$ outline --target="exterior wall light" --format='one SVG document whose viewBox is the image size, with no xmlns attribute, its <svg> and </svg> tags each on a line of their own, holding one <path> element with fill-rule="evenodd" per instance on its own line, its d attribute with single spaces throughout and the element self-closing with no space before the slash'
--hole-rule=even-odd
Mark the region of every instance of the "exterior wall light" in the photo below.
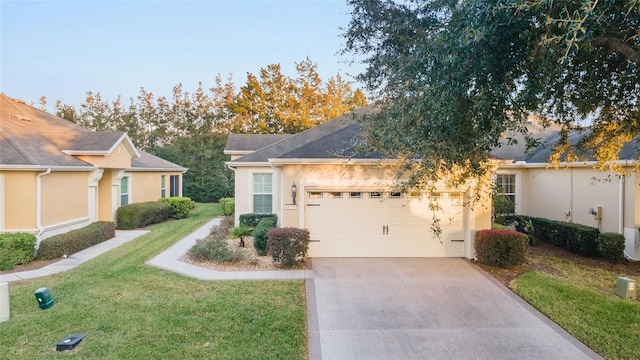
<svg viewBox="0 0 640 360">
<path fill-rule="evenodd" d="M 294 182 L 291 187 L 292 203 L 294 205 L 296 205 L 297 187 L 295 183 L 296 182 Z"/>
</svg>

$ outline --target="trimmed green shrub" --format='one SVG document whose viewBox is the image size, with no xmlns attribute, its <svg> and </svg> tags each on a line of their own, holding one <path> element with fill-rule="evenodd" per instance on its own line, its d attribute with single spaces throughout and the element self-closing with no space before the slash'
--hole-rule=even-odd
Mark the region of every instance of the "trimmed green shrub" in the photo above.
<svg viewBox="0 0 640 360">
<path fill-rule="evenodd" d="M 179 219 L 186 218 L 191 210 L 195 207 L 195 202 L 187 197 L 171 197 L 167 198 L 162 198 L 158 200 L 163 203 L 168 203 L 171 207 L 171 212 L 170 217 L 175 219 Z"/>
<path fill-rule="evenodd" d="M 225 262 L 237 262 L 243 260 L 243 255 L 240 249 L 231 249 L 229 248 L 225 239 L 217 238 L 212 238 L 214 239 L 197 240 L 195 245 L 190 248 L 188 252 L 189 257 L 197 261 L 211 261 L 220 263 Z"/>
<path fill-rule="evenodd" d="M 112 238 L 115 236 L 116 227 L 113 222 L 102 221 L 93 223 L 80 229 L 74 230 L 42 240 L 38 248 L 36 259 L 43 260 L 48 260 L 57 259 L 65 255 L 70 255 L 95 245 Z"/>
<path fill-rule="evenodd" d="M 191 258 L 197 261 L 229 262 L 234 262 L 241 261 L 244 256 L 240 249 L 230 249 L 226 240 L 229 234 L 229 228 L 224 224 L 222 223 L 212 227 L 209 235 L 204 239 L 197 240 L 195 245 L 190 248 L 187 254 Z"/>
<path fill-rule="evenodd" d="M 606 232 L 601 234 L 601 249 L 600 249 L 602 257 L 610 262 L 615 263 L 622 263 L 625 259 L 624 253 L 625 245 L 625 240 L 624 235 L 610 232 Z"/>
<path fill-rule="evenodd" d="M 525 234 L 511 230 L 481 230 L 476 232 L 474 245 L 478 261 L 489 265 L 507 268 L 524 263 L 528 248 L 528 239 Z"/>
<path fill-rule="evenodd" d="M 600 231 L 596 228 L 579 224 L 552 220 L 540 218 L 524 217 L 532 221 L 534 230 L 533 235 L 538 238 L 562 247 L 574 253 L 586 256 L 596 257 L 600 256 Z"/>
<path fill-rule="evenodd" d="M 5 234 L 0 234 L 0 270 L 11 270 L 15 265 L 28 263 L 34 259 L 36 241 L 37 241 L 35 234 L 23 233 L 9 233 Z"/>
<path fill-rule="evenodd" d="M 310 234 L 308 230 L 289 227 L 285 228 L 272 228 L 268 233 L 268 252 L 272 257 L 274 262 L 279 263 L 281 267 L 287 268 L 291 268 L 297 265 L 304 262 L 307 254 L 310 238 Z"/>
<path fill-rule="evenodd" d="M 249 213 L 247 214 L 241 214 L 239 217 L 239 225 L 243 227 L 243 225 L 248 227 L 255 228 L 262 218 L 272 218 L 276 224 L 277 222 L 277 215 L 273 214 L 261 214 Z"/>
<path fill-rule="evenodd" d="M 259 221 L 252 232 L 254 248 L 259 256 L 263 256 L 267 254 L 267 248 L 268 234 L 269 230 L 276 226 L 277 222 L 274 214 L 273 217 L 265 217 Z"/>
<path fill-rule="evenodd" d="M 126 230 L 140 228 L 152 224 L 164 222 L 169 218 L 172 212 L 172 208 L 170 204 L 165 202 L 160 202 L 150 201 L 152 202 L 137 203 L 125 205 L 117 209 L 117 227 L 121 230 Z"/>
<path fill-rule="evenodd" d="M 496 223 L 492 223 L 491 225 L 491 229 L 496 230 L 510 230 L 510 227 L 508 226 Z"/>
<path fill-rule="evenodd" d="M 220 199 L 220 203 L 222 208 L 223 214 L 228 216 L 233 215 L 233 214 L 235 210 L 235 202 L 234 198 L 230 198 L 228 197 L 226 198 L 222 198 Z"/>
<path fill-rule="evenodd" d="M 534 235 L 534 228 L 532 218 L 527 216 L 517 215 L 510 215 L 504 217 L 503 224 L 509 227 L 509 228 L 514 227 L 516 231 L 520 232 L 527 235 L 529 241 L 529 245 L 534 246 L 536 245 L 536 239 Z"/>
</svg>

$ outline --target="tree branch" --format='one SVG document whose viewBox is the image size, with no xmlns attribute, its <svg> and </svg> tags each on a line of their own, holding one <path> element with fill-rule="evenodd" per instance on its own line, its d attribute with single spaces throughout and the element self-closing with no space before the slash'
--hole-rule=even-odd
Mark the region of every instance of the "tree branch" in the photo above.
<svg viewBox="0 0 640 360">
<path fill-rule="evenodd" d="M 630 60 L 638 64 L 640 63 L 640 52 L 635 49 L 631 46 L 618 40 L 618 39 L 611 37 L 601 36 L 596 38 L 590 43 L 595 47 L 600 47 L 608 49 L 612 51 L 616 51 Z"/>
</svg>

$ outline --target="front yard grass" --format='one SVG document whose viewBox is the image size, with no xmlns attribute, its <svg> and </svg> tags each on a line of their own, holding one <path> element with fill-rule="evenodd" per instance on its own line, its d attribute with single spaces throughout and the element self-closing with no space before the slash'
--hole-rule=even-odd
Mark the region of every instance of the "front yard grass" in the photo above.
<svg viewBox="0 0 640 360">
<path fill-rule="evenodd" d="M 0 324 L 0 358 L 17 359 L 54 358 L 111 359 L 306 359 L 306 331 L 304 285 L 303 281 L 200 281 L 147 266 L 144 262 L 220 213 L 219 204 L 198 204 L 188 218 L 150 226 L 150 233 L 64 273 L 10 284 L 11 319 Z M 73 351 L 57 352 L 54 347 L 57 341 L 72 333 L 86 333 L 86 338 Z M 42 286 L 49 288 L 56 305 L 48 310 L 39 310 L 33 291 Z"/>
<path fill-rule="evenodd" d="M 592 349 L 608 359 L 640 359 L 640 302 L 621 299 L 615 295 L 616 278 L 622 274 L 577 263 L 563 259 L 549 257 L 536 259 L 532 261 L 544 261 L 543 270 L 535 270 L 524 273 L 511 282 L 511 287 L 516 293 Z"/>
</svg>

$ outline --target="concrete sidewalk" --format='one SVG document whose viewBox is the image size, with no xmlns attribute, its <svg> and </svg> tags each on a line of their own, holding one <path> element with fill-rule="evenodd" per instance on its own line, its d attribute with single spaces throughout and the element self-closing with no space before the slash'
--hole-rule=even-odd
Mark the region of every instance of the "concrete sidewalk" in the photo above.
<svg viewBox="0 0 640 360">
<path fill-rule="evenodd" d="M 221 218 L 215 218 L 205 224 L 145 263 L 148 265 L 201 280 L 261 280 L 284 279 L 304 279 L 313 275 L 312 270 L 287 270 L 265 271 L 219 271 L 187 263 L 180 260 L 195 243 L 199 239 L 205 238 L 209 233 L 212 227 L 219 224 Z M 118 230 L 114 238 L 72 255 L 66 258 L 41 268 L 27 271 L 3 274 L 0 275 L 0 282 L 11 282 L 41 277 L 66 271 L 149 232 L 148 230 L 132 230 L 124 231 Z"/>
<path fill-rule="evenodd" d="M 209 233 L 212 227 L 219 224 L 220 218 L 215 218 L 148 261 L 145 264 L 201 280 L 264 280 L 287 279 L 305 279 L 312 276 L 313 272 L 310 270 L 286 270 L 264 271 L 219 271 L 179 261 L 195 243 L 199 239 L 205 238 Z"/>
<path fill-rule="evenodd" d="M 148 230 L 117 230 L 115 237 L 89 248 L 74 254 L 66 258 L 38 269 L 12 273 L 0 274 L 0 282 L 11 282 L 41 277 L 63 272 L 75 267 L 106 252 L 135 239 L 136 238 L 149 232 Z"/>
</svg>

